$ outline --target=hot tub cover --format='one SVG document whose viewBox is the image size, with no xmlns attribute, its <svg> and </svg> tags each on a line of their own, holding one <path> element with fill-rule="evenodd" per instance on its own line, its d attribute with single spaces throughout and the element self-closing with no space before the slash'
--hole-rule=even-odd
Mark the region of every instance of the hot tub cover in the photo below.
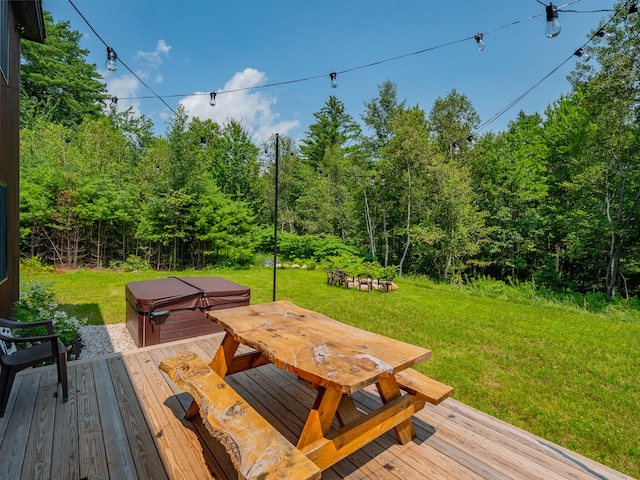
<svg viewBox="0 0 640 480">
<path fill-rule="evenodd" d="M 199 309 L 206 310 L 213 307 L 250 299 L 250 288 L 219 277 L 204 276 L 206 277 L 171 277 L 160 279 L 127 283 L 127 301 L 140 313 L 149 313 L 164 310 Z"/>
</svg>

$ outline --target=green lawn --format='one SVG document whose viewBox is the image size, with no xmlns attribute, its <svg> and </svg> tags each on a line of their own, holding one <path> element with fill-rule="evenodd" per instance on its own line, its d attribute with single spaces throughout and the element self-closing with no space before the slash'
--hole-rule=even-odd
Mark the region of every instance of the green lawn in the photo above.
<svg viewBox="0 0 640 480">
<path fill-rule="evenodd" d="M 455 398 L 478 409 L 635 477 L 640 477 L 640 321 L 601 315 L 552 304 L 521 304 L 488 297 L 469 295 L 453 289 L 407 279 L 398 279 L 399 289 L 388 294 L 341 289 L 326 285 L 324 271 L 280 270 L 277 279 L 277 298 L 290 300 L 302 307 L 319 311 L 343 322 L 432 349 L 432 358 L 417 369 L 455 387 Z M 23 281 L 40 280 L 52 282 L 62 307 L 70 314 L 88 318 L 91 324 L 125 322 L 125 286 L 128 282 L 169 276 L 161 272 L 119 273 L 104 271 L 77 271 L 66 273 L 22 277 Z M 181 272 L 180 276 L 215 275 L 250 286 L 253 303 L 269 302 L 272 297 L 272 270 L 259 268 L 245 271 Z"/>
</svg>

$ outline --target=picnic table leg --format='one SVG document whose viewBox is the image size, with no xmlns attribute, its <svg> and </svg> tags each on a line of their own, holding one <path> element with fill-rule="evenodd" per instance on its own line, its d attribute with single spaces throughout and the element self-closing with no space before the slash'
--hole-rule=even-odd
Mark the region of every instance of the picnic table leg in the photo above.
<svg viewBox="0 0 640 480">
<path fill-rule="evenodd" d="M 353 400 L 350 395 L 343 395 L 340 403 L 338 409 L 336 416 L 341 428 L 348 424 L 362 417 L 362 413 L 358 410 Z"/>
<path fill-rule="evenodd" d="M 376 385 L 379 393 L 384 404 L 385 404 L 401 396 L 401 393 L 394 375 L 392 375 L 379 381 Z M 397 439 L 400 444 L 404 445 L 412 441 L 416 434 L 413 424 L 410 418 L 394 427 L 394 431 Z"/>
<path fill-rule="evenodd" d="M 329 431 L 332 422 L 335 417 L 343 395 L 342 393 L 334 390 L 329 390 L 321 387 L 313 407 L 309 415 L 304 427 L 297 445 L 297 449 L 301 449 L 310 444 L 326 436 Z"/>
<path fill-rule="evenodd" d="M 240 343 L 227 333 L 224 338 L 214 357 L 209 366 L 217 374 L 221 377 L 224 377 L 228 371 L 234 356 Z M 185 415 L 185 419 L 191 419 L 198 415 L 200 410 L 197 403 L 194 399 Z"/>
<path fill-rule="evenodd" d="M 226 333 L 221 344 L 209 366 L 216 373 L 221 377 L 224 377 L 227 373 L 239 346 L 239 342 L 233 338 L 230 334 Z"/>
</svg>

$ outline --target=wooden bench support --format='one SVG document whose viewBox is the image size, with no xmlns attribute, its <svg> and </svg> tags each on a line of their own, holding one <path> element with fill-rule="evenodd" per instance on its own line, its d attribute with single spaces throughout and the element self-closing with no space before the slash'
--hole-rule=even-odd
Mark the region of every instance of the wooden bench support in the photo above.
<svg viewBox="0 0 640 480">
<path fill-rule="evenodd" d="M 229 454 L 240 479 L 319 479 L 322 471 L 296 448 L 232 389 L 221 376 L 214 372 L 203 360 L 193 353 L 187 353 L 164 359 L 159 366 L 179 387 L 193 395 L 195 401 L 198 405 L 203 421 L 211 435 L 221 443 Z"/>
<path fill-rule="evenodd" d="M 303 453 L 319 467 L 324 470 L 354 452 L 366 445 L 382 434 L 400 424 L 409 420 L 411 416 L 423 407 L 424 403 L 417 396 L 403 395 L 392 400 L 381 407 L 372 415 L 363 416 L 346 426 L 339 429 L 304 446 L 299 446 L 301 452 Z"/>
<path fill-rule="evenodd" d="M 411 394 L 422 398 L 427 402 L 437 405 L 453 394 L 454 388 L 444 384 L 426 376 L 416 370 L 409 368 L 395 374 L 396 381 L 401 389 Z"/>
</svg>

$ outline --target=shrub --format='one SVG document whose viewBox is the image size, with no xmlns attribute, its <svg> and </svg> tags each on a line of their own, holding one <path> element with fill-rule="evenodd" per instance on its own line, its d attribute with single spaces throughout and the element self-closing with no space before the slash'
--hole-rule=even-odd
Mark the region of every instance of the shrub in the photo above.
<svg viewBox="0 0 640 480">
<path fill-rule="evenodd" d="M 45 273 L 50 273 L 53 271 L 53 267 L 49 265 L 43 265 L 41 260 L 39 256 L 35 256 L 23 260 L 20 264 L 20 273 L 23 275 L 35 275 Z"/>
<path fill-rule="evenodd" d="M 357 255 L 360 253 L 357 248 L 344 244 L 341 239 L 332 235 L 299 235 L 287 232 L 278 233 L 278 254 L 286 259 L 293 259 L 297 258 L 302 259 L 320 261 L 326 261 L 331 257 L 343 254 Z M 259 248 L 264 252 L 273 252 L 273 231 L 263 229 L 260 236 Z"/>
<path fill-rule="evenodd" d="M 23 322 L 30 322 L 48 320 L 52 320 L 54 331 L 65 345 L 71 358 L 75 358 L 79 352 L 79 334 L 80 327 L 86 324 L 86 319 L 78 319 L 74 317 L 69 317 L 66 312 L 59 310 L 51 284 L 46 282 L 32 282 L 22 286 L 19 300 L 14 303 L 14 319 Z M 45 326 L 33 328 L 16 330 L 16 336 L 25 337 L 47 335 Z"/>
<path fill-rule="evenodd" d="M 126 261 L 112 260 L 109 264 L 109 269 L 120 269 L 126 272 L 141 271 L 151 270 L 152 268 L 151 264 L 144 259 L 134 254 L 128 256 Z"/>
<path fill-rule="evenodd" d="M 347 253 L 344 253 L 338 256 L 332 257 L 329 260 L 329 268 L 338 268 L 345 271 L 351 276 L 355 276 L 359 274 L 368 274 L 375 278 L 394 277 L 397 273 L 399 267 L 395 266 L 382 267 L 379 263 L 372 261 L 367 261 L 360 257 L 359 256 Z"/>
</svg>

